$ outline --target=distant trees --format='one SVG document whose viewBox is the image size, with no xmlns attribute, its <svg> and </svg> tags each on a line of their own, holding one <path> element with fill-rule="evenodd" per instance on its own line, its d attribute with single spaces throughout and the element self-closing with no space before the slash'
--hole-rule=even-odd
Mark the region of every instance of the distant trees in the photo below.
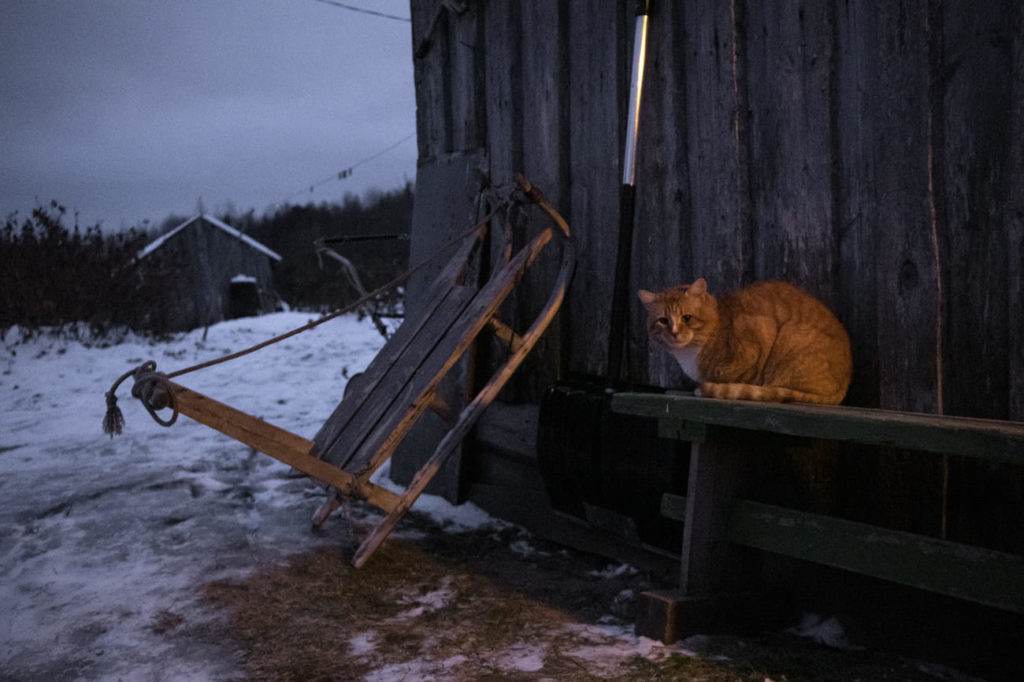
<svg viewBox="0 0 1024 682">
<path fill-rule="evenodd" d="M 172 268 L 149 269 L 144 278 L 133 265 L 137 254 L 150 240 L 184 221 L 171 217 L 161 223 L 161 227 L 148 233 L 136 230 L 104 235 L 98 227 L 81 228 L 64 226 L 66 209 L 55 201 L 35 209 L 29 217 L 9 216 L 0 232 L 0 332 L 14 325 L 30 328 L 85 322 L 98 334 L 118 325 L 141 331 L 162 332 L 160 317 L 147 313 L 175 273 Z M 283 207 L 258 218 L 254 212 L 221 216 L 228 223 L 283 255 L 274 271 L 279 293 L 291 306 L 311 310 L 332 310 L 355 300 L 357 294 L 335 261 L 317 258 L 317 240 L 356 236 L 404 235 L 401 239 L 363 240 L 330 245 L 353 262 L 366 289 L 371 291 L 398 276 L 407 266 L 413 195 L 411 183 L 402 188 L 386 192 L 374 191 L 361 198 L 348 194 L 342 203 Z"/>
<path fill-rule="evenodd" d="M 318 258 L 316 245 L 319 240 L 349 237 L 402 235 L 400 239 L 388 238 L 328 244 L 342 255 L 353 262 L 366 289 L 371 291 L 395 278 L 407 268 L 414 192 L 412 184 L 388 192 L 375 191 L 363 196 L 347 195 L 341 204 L 287 206 L 257 218 L 251 213 L 223 216 L 224 221 L 281 254 L 283 260 L 275 265 L 275 276 L 281 296 L 292 306 L 320 310 L 334 309 L 355 299 L 356 293 L 336 262 Z"/>
<path fill-rule="evenodd" d="M 98 227 L 88 227 L 83 231 L 77 225 L 70 229 L 62 223 L 66 209 L 55 201 L 48 206 L 33 209 L 31 216 L 19 221 L 14 215 L 7 218 L 0 234 L 0 330 L 19 325 L 29 328 L 44 326 L 60 326 L 72 322 L 87 322 L 97 334 L 115 326 L 134 326 L 132 282 L 125 276 L 136 254 L 146 241 L 145 235 L 135 230 L 105 236 Z"/>
</svg>

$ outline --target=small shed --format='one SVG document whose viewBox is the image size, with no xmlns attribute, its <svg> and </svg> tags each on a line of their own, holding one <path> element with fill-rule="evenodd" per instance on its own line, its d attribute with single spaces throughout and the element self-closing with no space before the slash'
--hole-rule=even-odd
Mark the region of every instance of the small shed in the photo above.
<svg viewBox="0 0 1024 682">
<path fill-rule="evenodd" d="M 281 256 L 266 246 L 213 216 L 202 214 L 188 220 L 151 242 L 138 255 L 141 277 L 159 279 L 164 283 L 154 304 L 163 322 L 160 326 L 168 330 L 186 330 L 237 317 L 250 316 L 276 309 L 281 304 L 273 282 L 272 264 L 281 260 Z"/>
</svg>

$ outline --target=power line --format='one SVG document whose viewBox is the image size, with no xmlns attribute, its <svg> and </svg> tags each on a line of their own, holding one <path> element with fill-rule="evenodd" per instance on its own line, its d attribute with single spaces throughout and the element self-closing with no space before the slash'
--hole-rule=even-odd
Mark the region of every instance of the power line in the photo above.
<svg viewBox="0 0 1024 682">
<path fill-rule="evenodd" d="M 290 197 L 285 201 L 289 201 L 307 193 L 312 194 L 316 188 L 328 183 L 346 179 L 351 176 L 355 168 L 379 157 L 391 151 L 410 139 L 414 138 L 417 133 L 413 132 L 387 147 L 356 162 L 331 176 L 310 184 L 307 189 L 301 190 Z"/>
<path fill-rule="evenodd" d="M 351 11 L 363 13 L 384 18 L 411 23 L 411 19 L 409 18 L 384 13 L 350 5 L 345 4 L 331 0 L 316 0 L 316 1 L 343 9 Z"/>
</svg>

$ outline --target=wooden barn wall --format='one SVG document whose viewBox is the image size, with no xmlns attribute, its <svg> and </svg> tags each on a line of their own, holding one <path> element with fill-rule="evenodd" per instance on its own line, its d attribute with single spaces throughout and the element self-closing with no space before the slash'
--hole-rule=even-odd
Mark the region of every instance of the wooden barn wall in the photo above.
<svg viewBox="0 0 1024 682">
<path fill-rule="evenodd" d="M 169 239 L 148 258 L 162 259 L 172 267 L 177 285 L 173 292 L 168 292 L 165 300 L 172 329 L 187 330 L 224 320 L 228 315 L 228 293 L 231 278 L 239 274 L 256 277 L 263 310 L 273 310 L 278 301 L 269 257 L 220 229 L 201 221 L 197 221 Z"/>
<path fill-rule="evenodd" d="M 654 1 L 638 150 L 637 217 L 630 289 L 659 288 L 705 276 L 716 293 L 764 278 L 781 278 L 803 286 L 828 303 L 851 333 L 856 369 L 847 404 L 1024 421 L 1024 4 L 1016 0 L 810 0 Z M 470 156 L 498 183 L 521 171 L 534 180 L 567 216 L 577 238 L 578 266 L 556 338 L 569 373 L 604 374 L 618 219 L 618 193 L 633 34 L 632 1 L 467 0 L 461 13 L 437 0 L 412 0 L 421 178 L 455 158 Z M 673 359 L 648 345 L 642 309 L 633 303 L 625 364 L 631 381 L 673 388 L 684 380 Z M 961 488 L 1009 487 L 994 498 L 1021 506 L 1024 485 L 977 465 L 965 474 L 954 461 L 948 495 L 968 494 Z M 893 458 L 882 452 L 874 482 L 920 476 L 931 485 L 944 476 L 931 465 L 885 470 Z M 422 211 L 414 224 L 413 241 L 441 228 Z M 548 373 L 557 353 L 542 354 L 537 372 Z M 535 401 L 540 380 L 532 382 L 520 396 Z"/>
</svg>

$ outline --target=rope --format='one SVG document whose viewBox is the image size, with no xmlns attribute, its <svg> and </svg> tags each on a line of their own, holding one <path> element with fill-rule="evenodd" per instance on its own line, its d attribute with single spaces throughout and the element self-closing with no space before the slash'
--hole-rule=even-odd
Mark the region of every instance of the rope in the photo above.
<svg viewBox="0 0 1024 682">
<path fill-rule="evenodd" d="M 446 242 L 425 258 L 389 282 L 349 304 L 304 325 L 242 350 L 169 373 L 157 372 L 155 361 L 147 361 L 119 377 L 105 395 L 107 408 L 103 423 L 103 431 L 112 437 L 123 433 L 124 421 L 123 414 L 117 404 L 116 391 L 120 384 L 129 377 L 136 378 L 131 394 L 141 401 L 153 419 L 160 425 L 169 427 L 176 421 L 178 414 L 170 379 L 242 357 L 306 331 L 353 311 L 380 295 L 398 286 L 415 273 L 437 258 L 450 247 L 480 231 L 505 206 L 512 202 L 513 191 L 493 193 L 503 199 L 494 205 L 489 212 L 469 229 Z M 157 410 L 168 406 L 174 411 L 170 419 L 164 420 L 157 414 Z M 527 195 L 532 197 L 529 186 L 525 188 Z"/>
<path fill-rule="evenodd" d="M 156 362 L 147 361 L 124 374 L 116 380 L 110 390 L 105 394 L 107 409 L 103 422 L 103 431 L 111 437 L 123 433 L 124 419 L 123 414 L 117 404 L 116 391 L 120 384 L 129 377 L 134 377 L 135 382 L 132 389 L 132 395 L 140 400 L 154 420 L 159 424 L 166 427 L 173 425 L 177 419 L 178 413 L 172 388 L 167 375 L 156 371 Z M 173 411 L 171 417 L 166 420 L 160 417 L 156 410 L 169 406 Z"/>
</svg>

